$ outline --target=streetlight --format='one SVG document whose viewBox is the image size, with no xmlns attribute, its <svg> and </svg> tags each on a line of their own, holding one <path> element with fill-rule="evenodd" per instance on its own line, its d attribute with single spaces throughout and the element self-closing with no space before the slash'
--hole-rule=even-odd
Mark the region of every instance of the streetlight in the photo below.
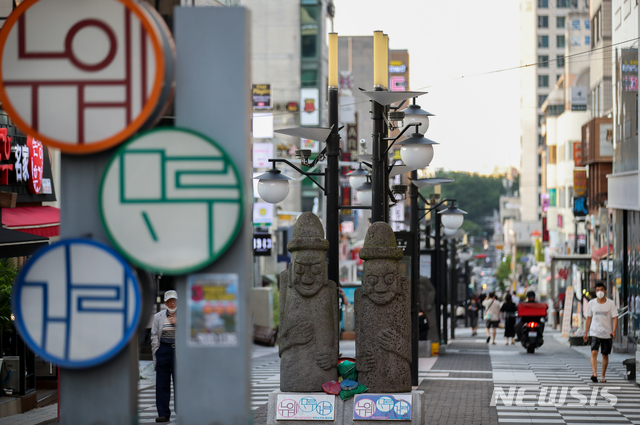
<svg viewBox="0 0 640 425">
<path fill-rule="evenodd" d="M 289 181 L 294 179 L 281 173 L 282 172 L 275 167 L 275 161 L 273 164 L 273 168 L 265 173 L 255 177 L 258 181 L 257 189 L 260 197 L 269 203 L 274 204 L 282 202 L 287 196 L 289 192 Z"/>
</svg>

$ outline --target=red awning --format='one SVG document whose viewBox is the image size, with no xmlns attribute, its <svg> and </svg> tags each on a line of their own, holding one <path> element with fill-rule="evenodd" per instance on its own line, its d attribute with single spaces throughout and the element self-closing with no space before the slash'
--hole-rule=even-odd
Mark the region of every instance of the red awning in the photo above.
<svg viewBox="0 0 640 425">
<path fill-rule="evenodd" d="M 598 261 L 602 260 L 606 255 L 607 257 L 607 248 L 610 255 L 613 251 L 613 247 L 610 243 L 608 246 L 609 247 L 605 246 L 596 250 L 592 251 L 592 256 L 591 256 L 593 260 Z"/>
<path fill-rule="evenodd" d="M 51 206 L 31 206 L 29 207 L 2 208 L 2 223 L 9 229 L 46 237 L 59 236 L 60 214 L 59 209 Z"/>
</svg>

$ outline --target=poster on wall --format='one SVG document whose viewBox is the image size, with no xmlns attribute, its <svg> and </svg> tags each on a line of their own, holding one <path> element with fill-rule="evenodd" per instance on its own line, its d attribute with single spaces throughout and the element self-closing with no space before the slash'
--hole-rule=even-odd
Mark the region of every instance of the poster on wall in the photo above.
<svg viewBox="0 0 640 425">
<path fill-rule="evenodd" d="M 600 124 L 600 136 L 599 151 L 599 155 L 604 157 L 613 155 L 613 124 Z"/>
<path fill-rule="evenodd" d="M 271 89 L 270 84 L 252 84 L 252 95 L 253 109 L 271 109 Z"/>
<path fill-rule="evenodd" d="M 189 332 L 188 339 L 188 346 L 207 346 L 234 347 L 238 345 L 237 324 L 238 296 L 238 282 L 239 278 L 237 274 L 196 274 L 188 276 L 188 326 Z"/>
</svg>

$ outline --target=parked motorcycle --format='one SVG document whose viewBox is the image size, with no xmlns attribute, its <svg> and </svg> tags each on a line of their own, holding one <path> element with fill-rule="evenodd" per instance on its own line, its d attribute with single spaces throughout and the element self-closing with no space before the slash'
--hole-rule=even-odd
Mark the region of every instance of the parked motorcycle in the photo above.
<svg viewBox="0 0 640 425">
<path fill-rule="evenodd" d="M 523 347 L 530 353 L 534 353 L 536 349 L 544 344 L 543 335 L 548 306 L 544 303 L 523 302 L 518 304 L 518 313 L 521 325 L 517 335 Z"/>
</svg>

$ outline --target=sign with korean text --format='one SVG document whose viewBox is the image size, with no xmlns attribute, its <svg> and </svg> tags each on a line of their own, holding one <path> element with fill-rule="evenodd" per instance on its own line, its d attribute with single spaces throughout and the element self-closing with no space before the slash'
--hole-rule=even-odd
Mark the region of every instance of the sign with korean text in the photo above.
<svg viewBox="0 0 640 425">
<path fill-rule="evenodd" d="M 21 271 L 14 285 L 11 301 L 17 328 L 22 338 L 33 351 L 45 360 L 67 368 L 88 368 L 109 360 L 124 348 L 136 331 L 141 314 L 142 298 L 138 282 L 130 266 L 109 246 L 87 239 L 66 239 L 42 249 L 35 254 Z"/>
<path fill-rule="evenodd" d="M 584 196 L 587 191 L 587 173 L 585 169 L 573 169 L 573 187 L 575 196 Z"/>
<path fill-rule="evenodd" d="M 573 156 L 574 164 L 577 168 L 583 166 L 582 159 L 582 142 L 573 142 Z"/>
<path fill-rule="evenodd" d="M 331 395 L 320 393 L 312 393 L 306 394 L 302 393 L 278 394 L 276 406 L 276 420 L 321 420 L 325 421 L 329 420 L 333 421 L 335 418 L 335 395 Z"/>
<path fill-rule="evenodd" d="M 275 157 L 273 152 L 274 148 L 273 143 L 270 142 L 266 143 L 253 143 L 252 147 L 253 159 L 253 168 L 270 168 L 272 165 L 268 160 Z"/>
<path fill-rule="evenodd" d="M 238 298 L 238 274 L 197 274 L 189 276 L 187 292 L 189 296 L 188 303 L 188 327 L 189 331 L 188 346 L 209 346 L 234 347 L 238 345 L 238 338 L 236 326 L 237 322 Z"/>
<path fill-rule="evenodd" d="M 244 210 L 243 181 L 234 162 L 217 143 L 198 133 L 174 127 L 153 130 L 139 135 L 124 145 L 116 152 L 104 173 L 99 195 L 101 217 L 107 234 L 116 248 L 132 262 L 144 268 L 168 274 L 180 274 L 197 270 L 211 263 L 223 254 L 234 241 L 240 229 Z"/>
<path fill-rule="evenodd" d="M 253 84 L 252 89 L 253 109 L 271 109 L 271 89 L 270 84 Z"/>
<path fill-rule="evenodd" d="M 561 334 L 564 338 L 568 337 L 571 329 L 571 323 L 573 302 L 574 292 L 574 286 L 568 286 L 565 291 L 564 306 L 562 326 L 561 330 Z"/>
<path fill-rule="evenodd" d="M 390 420 L 411 421 L 412 399 L 412 395 L 408 394 L 359 394 L 355 396 L 353 418 L 355 420 Z"/>
<path fill-rule="evenodd" d="M 146 7 L 132 0 L 24 0 L 11 14 L 0 31 L 0 101 L 11 118 L 22 131 L 67 153 L 84 154 L 104 150 L 120 143 L 160 116 L 173 91 L 172 44 L 164 23 L 160 23 Z"/>
</svg>

